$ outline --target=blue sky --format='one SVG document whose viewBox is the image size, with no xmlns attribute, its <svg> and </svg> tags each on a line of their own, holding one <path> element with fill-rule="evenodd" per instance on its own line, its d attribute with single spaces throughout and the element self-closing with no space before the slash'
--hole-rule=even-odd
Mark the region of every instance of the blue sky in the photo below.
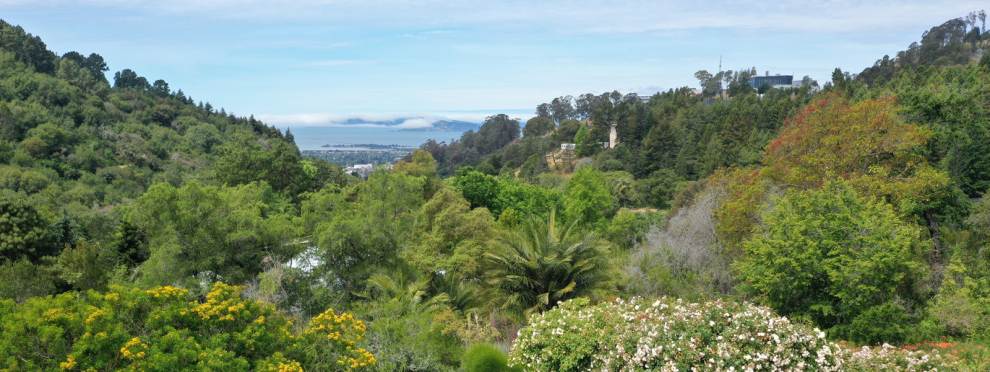
<svg viewBox="0 0 990 372">
<path fill-rule="evenodd" d="M 524 116 L 536 105 L 555 96 L 615 90 L 644 93 L 685 85 L 696 86 L 692 73 L 700 69 L 716 70 L 720 55 L 727 70 L 755 66 L 760 72 L 805 75 L 824 81 L 835 67 L 858 72 L 881 56 L 902 50 L 930 27 L 986 6 L 986 1 L 844 1 L 562 1 L 304 0 L 279 2 L 223 0 L 94 0 L 84 1 L 0 0 L 0 17 L 42 37 L 55 52 L 77 51 L 103 54 L 113 71 L 129 67 L 152 80 L 161 78 L 194 97 L 242 115 L 253 114 L 274 124 L 302 123 L 317 124 L 352 115 L 379 117 L 411 114 L 473 119 L 501 111 Z"/>
</svg>

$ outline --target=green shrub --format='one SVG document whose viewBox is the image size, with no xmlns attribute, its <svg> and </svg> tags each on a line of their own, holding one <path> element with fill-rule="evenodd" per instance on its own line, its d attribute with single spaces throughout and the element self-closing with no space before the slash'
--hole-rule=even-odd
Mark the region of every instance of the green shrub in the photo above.
<svg viewBox="0 0 990 372">
<path fill-rule="evenodd" d="M 520 331 L 510 353 L 510 362 L 529 371 L 595 371 L 698 370 L 727 371 L 738 370 L 781 371 L 875 371 L 880 370 L 915 371 L 955 370 L 958 365 L 934 352 L 906 351 L 886 344 L 876 348 L 864 347 L 857 350 L 848 350 L 826 339 L 825 333 L 809 326 L 794 323 L 764 307 L 718 300 L 705 303 L 692 303 L 665 297 L 657 300 L 631 299 L 592 305 L 586 298 L 563 302 L 556 308 L 531 318 L 529 324 Z M 897 309 L 880 308 L 867 312 L 882 320 L 897 317 Z"/>
<path fill-rule="evenodd" d="M 884 342 L 899 343 L 905 342 L 908 332 L 907 327 L 912 323 L 904 309 L 892 303 L 888 303 L 869 308 L 859 315 L 847 326 L 836 327 L 837 334 L 848 340 L 862 344 L 880 344 Z"/>
<path fill-rule="evenodd" d="M 462 358 L 461 368 L 467 372 L 496 372 L 522 370 L 517 368 L 510 368 L 508 364 L 508 358 L 500 349 L 493 345 L 484 343 L 473 345 L 467 349 Z"/>
<path fill-rule="evenodd" d="M 535 371 L 636 370 L 778 370 L 835 370 L 841 367 L 841 348 L 827 341 L 824 333 L 807 326 L 795 324 L 764 307 L 723 301 L 692 303 L 666 298 L 656 300 L 636 299 L 628 301 L 621 300 L 590 306 L 587 299 L 572 300 L 561 304 L 557 308 L 531 318 L 529 325 L 521 330 L 510 354 L 513 363 Z"/>
</svg>

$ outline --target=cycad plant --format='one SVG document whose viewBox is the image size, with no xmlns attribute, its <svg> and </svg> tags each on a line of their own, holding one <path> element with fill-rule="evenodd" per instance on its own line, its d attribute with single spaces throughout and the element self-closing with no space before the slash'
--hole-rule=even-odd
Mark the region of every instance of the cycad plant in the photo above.
<svg viewBox="0 0 990 372">
<path fill-rule="evenodd" d="M 550 309 L 559 302 L 576 297 L 588 295 L 606 281 L 607 262 L 603 251 L 607 247 L 586 231 L 581 231 L 573 223 L 558 229 L 554 212 L 545 220 L 534 216 L 516 230 L 500 237 L 495 251 L 486 254 L 488 266 L 487 279 L 499 296 L 506 296 L 494 302 L 522 311 L 525 315 Z"/>
</svg>

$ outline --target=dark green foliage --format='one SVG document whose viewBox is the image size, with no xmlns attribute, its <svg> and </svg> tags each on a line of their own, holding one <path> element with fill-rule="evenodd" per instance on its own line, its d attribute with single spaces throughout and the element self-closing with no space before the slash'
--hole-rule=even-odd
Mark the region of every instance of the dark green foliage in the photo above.
<svg viewBox="0 0 990 372">
<path fill-rule="evenodd" d="M 42 257 L 56 254 L 58 249 L 57 241 L 53 235 L 48 221 L 32 206 L 25 202 L 23 197 L 0 196 L 0 261 L 4 262 L 19 260 L 23 258 L 36 261 Z"/>
<path fill-rule="evenodd" d="M 526 137 L 542 136 L 553 132 L 555 128 L 554 122 L 548 118 L 537 116 L 528 120 L 523 131 L 523 135 Z"/>
<path fill-rule="evenodd" d="M 151 87 L 147 79 L 139 75 L 131 69 L 125 69 L 115 73 L 114 78 L 114 88 L 123 89 L 129 89 L 146 90 L 151 88 Z"/>
<path fill-rule="evenodd" d="M 229 142 L 218 150 L 218 157 L 214 167 L 215 175 L 219 182 L 229 185 L 239 185 L 259 181 L 263 181 L 269 184 L 277 191 L 284 192 L 288 195 L 295 195 L 303 191 L 310 191 L 302 188 L 310 185 L 305 185 L 305 175 L 298 150 L 293 144 L 281 139 L 258 138 L 253 136 L 244 135 L 236 140 Z"/>
<path fill-rule="evenodd" d="M 518 139 L 520 135 L 520 126 L 518 120 L 503 114 L 498 114 L 487 118 L 477 132 L 471 131 L 464 133 L 460 139 L 449 144 L 439 144 L 434 141 L 429 141 L 422 146 L 423 149 L 429 151 L 434 159 L 438 162 L 438 170 L 441 175 L 452 175 L 457 168 L 466 165 L 477 165 L 484 156 L 496 151 Z M 500 165 L 494 168 L 500 168 Z"/>
<path fill-rule="evenodd" d="M 26 32 L 19 26 L 14 26 L 0 19 L 0 50 L 4 50 L 12 52 L 19 61 L 29 66 L 39 73 L 53 74 L 55 70 L 57 56 L 54 53 L 48 50 L 46 45 L 41 39 Z"/>
<path fill-rule="evenodd" d="M 870 85 L 881 84 L 885 83 L 899 73 L 906 70 L 923 69 L 933 66 L 946 66 L 967 64 L 973 57 L 979 53 L 981 40 L 987 40 L 988 33 L 980 28 L 985 26 L 984 22 L 976 23 L 980 19 L 985 21 L 986 13 L 982 11 L 971 13 L 967 16 L 949 20 L 938 26 L 933 27 L 923 34 L 920 42 L 914 42 L 905 50 L 898 52 L 894 59 L 886 55 L 872 66 L 863 70 L 856 78 Z"/>
<path fill-rule="evenodd" d="M 531 217 L 518 230 L 506 235 L 499 240 L 498 249 L 484 255 L 489 262 L 488 281 L 501 297 L 500 306 L 508 310 L 528 314 L 544 311 L 554 307 L 558 302 L 573 298 L 590 295 L 605 284 L 608 270 L 606 259 L 608 251 L 601 243 L 575 224 L 559 226 L 552 213 L 549 218 Z"/>
<path fill-rule="evenodd" d="M 867 309 L 853 319 L 848 325 L 836 327 L 834 333 L 843 338 L 857 343 L 874 345 L 884 343 L 891 343 L 898 344 L 906 341 L 911 329 L 914 325 L 907 313 L 902 307 L 892 303 L 885 303 Z"/>
</svg>

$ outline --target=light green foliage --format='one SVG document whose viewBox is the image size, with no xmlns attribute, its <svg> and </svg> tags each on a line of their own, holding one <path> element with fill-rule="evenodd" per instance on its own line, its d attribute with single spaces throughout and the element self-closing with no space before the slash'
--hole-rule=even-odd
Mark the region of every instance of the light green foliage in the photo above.
<svg viewBox="0 0 990 372">
<path fill-rule="evenodd" d="M 981 275 L 975 270 L 968 269 L 964 262 L 962 254 L 958 254 L 950 261 L 938 293 L 932 300 L 927 309 L 928 321 L 934 325 L 936 333 L 959 337 L 984 338 L 990 335 L 990 294 L 987 285 L 990 281 L 985 274 Z M 980 265 L 970 265 L 977 269 Z"/>
<path fill-rule="evenodd" d="M 241 298 L 239 287 L 217 283 L 202 301 L 185 290 L 168 286 L 142 290 L 117 287 L 108 292 L 71 292 L 52 297 L 38 297 L 18 305 L 0 301 L 0 368 L 15 370 L 143 370 L 166 371 L 192 368 L 210 370 L 273 370 L 282 371 L 363 369 L 374 364 L 376 358 L 359 345 L 364 335 L 365 325 L 348 313 L 337 314 L 331 309 L 312 319 L 300 332 L 293 328 L 291 320 L 270 305 Z"/>
<path fill-rule="evenodd" d="M 761 215 L 762 223 L 758 232 L 743 245 L 746 253 L 737 266 L 749 292 L 764 297 L 771 306 L 783 315 L 810 318 L 824 328 L 848 325 L 875 306 L 912 298 L 911 284 L 923 275 L 922 264 L 912 250 L 919 238 L 917 229 L 900 220 L 889 205 L 860 196 L 843 181 L 827 183 L 821 190 L 790 192 L 774 200 L 769 210 Z"/>
<path fill-rule="evenodd" d="M 482 274 L 481 255 L 491 245 L 495 232 L 495 223 L 490 213 L 484 208 L 471 209 L 466 201 L 452 188 L 444 187 L 420 208 L 416 221 L 415 228 L 417 235 L 402 253 L 402 258 L 412 266 L 422 273 L 444 272 L 465 279 L 478 279 Z"/>
<path fill-rule="evenodd" d="M 497 249 L 484 254 L 489 262 L 487 273 L 488 281 L 501 300 L 495 302 L 507 309 L 528 314 L 546 310 L 555 306 L 558 302 L 577 297 L 591 295 L 606 285 L 609 271 L 606 260 L 608 247 L 574 224 L 559 226 L 555 220 L 555 216 L 552 212 L 548 220 L 534 216 L 517 229 L 500 238 Z"/>
<path fill-rule="evenodd" d="M 499 216 L 500 221 L 507 210 L 510 216 L 528 216 L 532 215 L 547 216 L 552 210 L 556 210 L 560 204 L 561 196 L 558 191 L 530 184 L 526 182 L 505 177 L 497 177 L 471 170 L 452 178 L 452 184 L 464 197 L 471 204 L 472 208 L 485 207 L 495 216 Z"/>
<path fill-rule="evenodd" d="M 395 164 L 394 169 L 397 172 L 405 173 L 412 176 L 432 178 L 436 177 L 437 173 L 436 162 L 430 153 L 424 150 L 416 150 L 411 155 L 410 159 L 407 161 L 401 161 Z"/>
<path fill-rule="evenodd" d="M 489 344 L 476 344 L 469 347 L 462 357 L 461 369 L 466 372 L 499 372 L 512 371 L 516 370 L 521 371 L 521 368 L 510 368 L 508 365 L 508 358 L 502 351 L 493 345 Z"/>
<path fill-rule="evenodd" d="M 585 226 L 599 227 L 615 213 L 616 201 L 608 186 L 604 175 L 590 167 L 582 167 L 574 175 L 565 186 L 563 200 L 563 209 L 566 222 L 579 224 Z"/>
<path fill-rule="evenodd" d="M 366 182 L 357 184 L 340 191 L 333 188 L 316 193 L 303 203 L 304 223 L 312 228 L 311 232 L 320 262 L 317 271 L 326 278 L 326 283 L 347 293 L 359 290 L 374 271 L 396 268 L 401 247 L 409 242 L 418 211 L 423 203 L 426 191 L 426 178 L 399 173 L 378 171 L 372 174 Z M 337 192 L 343 193 L 340 197 L 329 195 Z"/>
<path fill-rule="evenodd" d="M 604 237 L 619 247 L 628 250 L 643 242 L 650 227 L 661 219 L 662 213 L 644 213 L 634 212 L 624 208 L 618 211 L 605 230 Z"/>
<path fill-rule="evenodd" d="M 369 350 L 376 355 L 378 361 L 376 368 L 382 371 L 413 370 L 448 371 L 454 370 L 463 347 L 461 341 L 453 334 L 445 331 L 449 325 L 438 319 L 440 315 L 449 311 L 447 295 L 430 295 L 426 280 L 413 280 L 403 277 L 394 278 L 380 273 L 369 279 L 368 293 L 369 301 L 361 303 L 357 306 L 357 312 L 365 319 L 369 321 L 367 340 Z"/>
<path fill-rule="evenodd" d="M 277 261 L 291 258 L 299 250 L 288 243 L 301 233 L 293 219 L 291 207 L 267 185 L 254 183 L 233 187 L 206 186 L 193 182 L 178 188 L 165 184 L 154 185 L 140 198 L 127 208 L 126 221 L 148 235 L 150 258 L 138 270 L 142 283 L 161 284 L 191 280 L 199 274 L 211 280 L 243 281 L 261 272 L 263 260 L 268 256 Z"/>
<path fill-rule="evenodd" d="M 600 146 L 598 142 L 592 137 L 590 128 L 586 125 L 581 125 L 574 136 L 574 142 L 576 145 L 576 154 L 579 156 L 588 156 L 593 155 Z"/>
</svg>

